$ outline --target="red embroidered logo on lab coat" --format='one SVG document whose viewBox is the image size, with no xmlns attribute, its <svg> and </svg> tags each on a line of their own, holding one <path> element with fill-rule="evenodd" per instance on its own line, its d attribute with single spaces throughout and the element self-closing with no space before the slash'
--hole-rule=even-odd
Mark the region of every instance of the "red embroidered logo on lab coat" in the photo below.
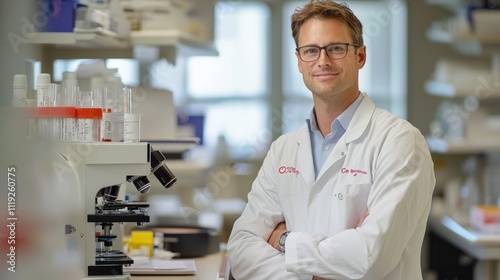
<svg viewBox="0 0 500 280">
<path fill-rule="evenodd" d="M 346 174 L 352 174 L 352 176 L 357 176 L 358 174 L 362 174 L 366 175 L 367 173 L 367 172 L 363 170 L 357 169 L 342 168 L 341 171 L 341 173 Z"/>
<path fill-rule="evenodd" d="M 295 174 L 295 176 L 298 176 L 299 174 L 299 169 L 298 171 L 295 167 L 291 167 L 281 166 L 278 170 L 279 173 L 282 174 L 286 174 L 290 173 L 291 174 Z"/>
</svg>

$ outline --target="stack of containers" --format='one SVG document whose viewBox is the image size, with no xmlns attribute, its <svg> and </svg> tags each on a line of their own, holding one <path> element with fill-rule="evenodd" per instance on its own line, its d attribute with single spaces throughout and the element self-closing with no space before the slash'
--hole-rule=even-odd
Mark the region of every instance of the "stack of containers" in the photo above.
<svg viewBox="0 0 500 280">
<path fill-rule="evenodd" d="M 64 93 L 61 86 L 50 82 L 51 76 L 46 73 L 40 73 L 37 78 L 37 106 L 35 111 L 36 121 L 36 133 L 37 137 L 44 140 L 59 141 L 64 141 L 66 137 L 66 131 L 71 128 L 66 127 L 65 119 L 70 119 L 75 117 L 75 107 L 69 106 L 65 106 L 65 100 Z"/>
<path fill-rule="evenodd" d="M 44 140 L 72 142 L 127 142 L 131 143 L 140 142 L 140 114 L 136 114 L 133 110 L 134 89 L 123 85 L 118 77 L 112 77 L 106 80 L 99 78 L 94 79 L 91 91 L 83 91 L 79 89 L 75 73 L 65 71 L 61 85 L 51 83 L 51 74 L 41 73 L 37 77 L 36 100 L 26 99 L 27 84 L 25 75 L 15 75 L 14 80 L 14 94 L 13 105 L 18 107 L 31 105 L 35 109 L 34 128 L 29 128 L 28 135 Z"/>
</svg>

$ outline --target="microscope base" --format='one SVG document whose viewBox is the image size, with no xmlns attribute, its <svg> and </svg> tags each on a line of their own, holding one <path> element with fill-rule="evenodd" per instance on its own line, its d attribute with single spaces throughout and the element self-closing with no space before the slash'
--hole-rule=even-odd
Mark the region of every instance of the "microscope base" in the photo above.
<svg viewBox="0 0 500 280">
<path fill-rule="evenodd" d="M 130 274 L 126 272 L 122 275 L 114 275 L 96 276 L 90 276 L 86 278 L 81 279 L 83 280 L 130 280 L 132 279 Z"/>
</svg>

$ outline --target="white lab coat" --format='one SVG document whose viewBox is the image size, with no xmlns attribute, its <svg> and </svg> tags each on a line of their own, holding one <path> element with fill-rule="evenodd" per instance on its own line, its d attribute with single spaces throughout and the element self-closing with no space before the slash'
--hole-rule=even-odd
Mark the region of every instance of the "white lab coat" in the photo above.
<svg viewBox="0 0 500 280">
<path fill-rule="evenodd" d="M 315 180 L 309 132 L 307 125 L 294 132 L 283 135 L 272 144 L 248 196 L 248 203 L 240 218 L 235 223 L 227 245 L 232 273 L 237 280 L 311 279 L 313 275 L 330 279 L 411 280 L 422 279 L 420 255 L 435 183 L 433 164 L 428 147 L 421 133 L 409 123 L 375 106 L 371 99 L 365 95 L 345 133 L 334 147 Z M 286 221 L 287 229 L 291 231 L 285 242 L 286 253 L 282 254 L 266 242 L 277 223 Z M 355 227 L 368 209 L 369 214 L 360 227 Z"/>
</svg>

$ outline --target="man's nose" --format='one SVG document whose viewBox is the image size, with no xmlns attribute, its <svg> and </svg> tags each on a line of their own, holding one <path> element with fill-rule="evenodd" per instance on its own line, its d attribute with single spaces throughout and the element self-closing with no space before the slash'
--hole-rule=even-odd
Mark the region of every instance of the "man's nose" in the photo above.
<svg viewBox="0 0 500 280">
<path fill-rule="evenodd" d="M 331 60 L 327 53 L 326 49 L 321 49 L 320 52 L 318 60 L 318 63 L 321 65 L 329 65 L 331 64 Z"/>
</svg>

